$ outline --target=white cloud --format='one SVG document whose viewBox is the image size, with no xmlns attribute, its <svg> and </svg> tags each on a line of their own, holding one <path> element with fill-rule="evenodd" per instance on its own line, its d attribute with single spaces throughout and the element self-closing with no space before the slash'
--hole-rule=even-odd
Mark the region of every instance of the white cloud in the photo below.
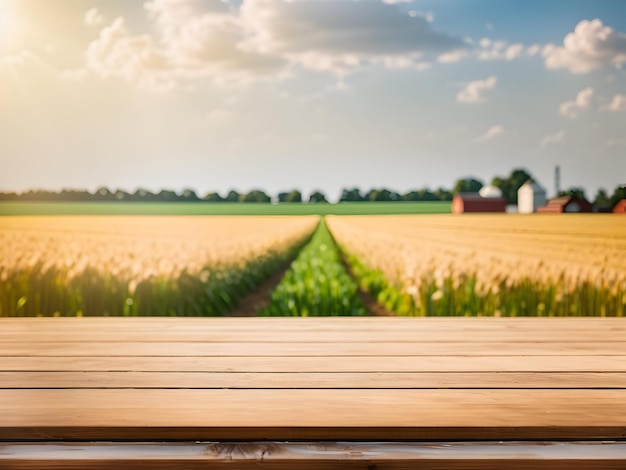
<svg viewBox="0 0 626 470">
<path fill-rule="evenodd" d="M 226 3 L 217 0 L 210 2 L 199 0 L 151 0 L 144 5 L 149 17 L 154 23 L 158 35 L 133 35 L 127 30 L 123 18 L 119 18 L 101 31 L 99 37 L 88 46 L 86 53 L 86 68 L 102 78 L 120 78 L 151 91 L 166 91 L 192 80 L 209 79 L 213 83 L 224 85 L 237 85 L 264 77 L 283 77 L 286 59 L 245 50 L 240 45 L 246 34 L 245 25 Z"/>
<path fill-rule="evenodd" d="M 135 36 L 129 34 L 124 23 L 124 19 L 120 17 L 100 32 L 99 37 L 88 46 L 86 53 L 86 64 L 88 69 L 103 78 L 121 78 L 130 82 L 136 83 L 149 90 L 162 91 L 173 88 L 175 84 L 167 57 L 159 50 L 151 37 L 147 35 Z"/>
<path fill-rule="evenodd" d="M 266 75 L 275 73 L 287 63 L 283 58 L 246 50 L 242 45 L 250 28 L 227 3 L 216 0 L 209 2 L 201 0 L 152 0 L 144 5 L 150 16 L 155 22 L 159 33 L 160 43 L 165 44 L 165 52 L 178 69 L 179 74 L 186 76 L 212 77 L 216 81 L 224 80 L 231 81 L 235 78 L 241 81 L 248 81 L 255 75 Z"/>
<path fill-rule="evenodd" d="M 476 52 L 477 58 L 482 61 L 496 61 L 494 60 L 511 61 L 523 57 L 532 57 L 537 55 L 541 50 L 542 46 L 538 44 L 534 44 L 530 46 L 526 46 L 521 43 L 513 43 L 511 44 L 504 40 L 494 40 L 484 37 L 479 42 L 479 46 Z"/>
<path fill-rule="evenodd" d="M 529 46 L 526 50 L 526 54 L 531 57 L 533 57 L 540 53 L 542 48 L 542 46 L 538 44 L 533 44 L 535 45 Z"/>
<path fill-rule="evenodd" d="M 488 90 L 494 89 L 497 83 L 497 77 L 491 76 L 483 80 L 472 81 L 466 85 L 466 87 L 457 94 L 457 101 L 464 103 L 479 103 L 484 101 L 484 93 Z"/>
<path fill-rule="evenodd" d="M 619 67 L 626 62 L 626 34 L 616 31 L 610 27 L 604 26 L 601 20 L 595 19 L 591 21 L 585 20 L 578 23 L 573 32 L 568 33 L 564 38 L 562 47 L 550 43 L 543 48 L 542 54 L 544 58 L 545 64 L 548 69 L 566 69 L 575 74 L 582 74 L 613 65 Z"/>
<path fill-rule="evenodd" d="M 437 62 L 442 63 L 454 63 L 458 62 L 463 59 L 469 55 L 468 51 L 465 49 L 457 49 L 452 51 L 441 54 L 437 57 Z"/>
<path fill-rule="evenodd" d="M 398 63 L 388 58 L 403 58 L 417 63 L 426 54 L 438 55 L 469 47 L 462 39 L 435 31 L 429 23 L 430 15 L 417 12 L 407 15 L 395 6 L 372 0 L 356 1 L 350 0 L 334 0 L 331 9 L 326 2 L 306 0 L 288 2 L 281 0 L 246 0 L 242 5 L 240 18 L 250 35 L 240 45 L 246 49 L 283 56 L 292 62 L 316 70 L 331 70 L 337 72 L 346 72 L 358 67 L 374 64 Z"/>
<path fill-rule="evenodd" d="M 100 24 L 104 21 L 103 16 L 99 13 L 98 9 L 94 7 L 86 12 L 83 18 L 83 19 L 85 23 L 86 24 L 90 26 L 95 26 Z"/>
<path fill-rule="evenodd" d="M 477 143 L 484 143 L 492 140 L 504 132 L 503 126 L 498 124 L 491 127 L 482 135 L 473 140 Z"/>
<path fill-rule="evenodd" d="M 504 52 L 504 58 L 509 61 L 510 61 L 520 56 L 521 56 L 524 51 L 524 45 L 520 43 L 516 43 L 507 47 L 507 48 Z"/>
<path fill-rule="evenodd" d="M 575 100 L 567 101 L 561 104 L 559 108 L 559 113 L 563 116 L 571 118 L 575 118 L 580 110 L 584 109 L 589 108 L 594 95 L 594 91 L 592 87 L 588 87 L 578 92 Z"/>
<path fill-rule="evenodd" d="M 245 0 L 237 5 L 218 0 L 148 0 L 144 6 L 157 34 L 136 35 L 127 30 L 123 19 L 119 18 L 101 31 L 99 37 L 88 46 L 86 54 L 86 68 L 99 76 L 120 78 L 149 89 L 163 90 L 175 87 L 181 82 L 203 79 L 226 85 L 245 83 L 265 77 L 273 79 L 288 76 L 297 67 L 318 71 L 331 71 L 341 77 L 358 68 L 375 65 L 393 69 L 427 70 L 438 55 L 441 62 L 459 61 L 469 44 L 459 38 L 431 29 L 432 13 L 412 10 L 408 14 L 394 5 L 377 0 L 334 0 L 332 9 L 324 2 L 313 0 L 288 1 L 278 0 Z M 101 20 L 98 10 L 92 9 L 86 15 L 84 20 L 92 24 Z"/>
<path fill-rule="evenodd" d="M 626 95 L 620 94 L 615 94 L 610 104 L 601 108 L 601 110 L 605 111 L 616 112 L 626 112 Z"/>
<path fill-rule="evenodd" d="M 544 148 L 552 144 L 555 145 L 559 144 L 563 142 L 565 138 L 565 130 L 560 130 L 554 134 L 544 136 L 541 141 L 541 147 Z"/>
<path fill-rule="evenodd" d="M 410 17 L 421 17 L 425 19 L 428 23 L 433 23 L 434 21 L 434 14 L 432 11 L 410 10 L 408 13 Z"/>
</svg>

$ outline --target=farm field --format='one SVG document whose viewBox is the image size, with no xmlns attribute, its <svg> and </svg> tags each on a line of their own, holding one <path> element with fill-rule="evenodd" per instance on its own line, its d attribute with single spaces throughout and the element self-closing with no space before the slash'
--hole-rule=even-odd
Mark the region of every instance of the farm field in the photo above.
<svg viewBox="0 0 626 470">
<path fill-rule="evenodd" d="M 87 216 L 0 217 L 0 315 L 220 315 L 232 309 L 239 298 L 256 287 L 265 278 L 294 256 L 311 235 L 319 220 L 317 216 L 281 217 Z"/>
<path fill-rule="evenodd" d="M 279 204 L 251 203 L 232 203 L 178 202 L 172 203 L 150 202 L 33 202 L 0 202 L 0 216 L 13 215 L 254 215 L 328 215 L 413 214 L 434 214 L 451 212 L 451 202 L 345 202 L 334 204 L 283 203 Z"/>
<path fill-rule="evenodd" d="M 626 308 L 626 218 L 610 215 L 474 215 L 443 215 L 327 216 L 320 222 L 319 216 L 30 216 L 0 217 L 0 316 L 186 315 L 217 316 L 238 313 L 243 298 L 252 292 L 266 301 L 254 304 L 250 314 L 280 316 L 359 315 L 369 314 L 487 316 L 625 316 Z M 363 303 L 365 291 L 382 307 L 373 312 L 370 298 L 366 308 Z M 277 278 L 271 288 L 265 284 L 269 278 Z"/>
<path fill-rule="evenodd" d="M 612 215 L 475 215 L 449 216 L 329 217 L 327 222 L 336 240 L 348 256 L 354 273 L 363 287 L 370 290 L 389 311 L 404 315 L 546 315 L 575 315 L 626 316 L 626 218 Z"/>
</svg>

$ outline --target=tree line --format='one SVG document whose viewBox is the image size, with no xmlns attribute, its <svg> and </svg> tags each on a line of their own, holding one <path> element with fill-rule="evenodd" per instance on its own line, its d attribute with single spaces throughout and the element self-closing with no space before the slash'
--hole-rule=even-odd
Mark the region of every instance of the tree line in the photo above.
<svg viewBox="0 0 626 470">
<path fill-rule="evenodd" d="M 153 192 L 141 188 L 131 193 L 119 189 L 114 191 L 102 186 L 94 192 L 83 190 L 64 189 L 58 192 L 45 190 L 31 190 L 20 193 L 12 192 L 0 192 L 0 201 L 28 201 L 75 202 L 96 201 L 165 202 L 268 203 L 272 202 L 272 197 L 262 190 L 257 189 L 241 193 L 235 190 L 231 190 L 223 196 L 216 192 L 210 192 L 201 197 L 192 189 L 186 189 L 180 192 L 165 189 L 158 192 Z M 363 193 L 358 187 L 342 189 L 339 202 L 359 202 L 374 201 L 383 202 L 406 201 L 451 201 L 454 196 L 461 192 L 477 192 L 484 186 L 484 182 L 476 178 L 470 177 L 457 180 L 452 189 L 439 188 L 435 190 L 427 188 L 401 193 L 387 188 L 373 189 Z M 533 177 L 525 169 L 514 169 L 509 176 L 495 176 L 489 184 L 498 187 L 509 204 L 517 204 L 517 192 L 520 186 Z M 279 192 L 276 199 L 277 203 L 329 203 L 326 195 L 317 189 L 305 198 L 300 190 L 294 189 L 290 191 Z M 611 195 L 604 189 L 599 190 L 592 202 L 599 207 L 612 207 L 620 200 L 626 197 L 626 186 L 618 186 Z M 559 195 L 574 195 L 587 199 L 583 188 L 573 187 L 559 193 Z"/>
</svg>

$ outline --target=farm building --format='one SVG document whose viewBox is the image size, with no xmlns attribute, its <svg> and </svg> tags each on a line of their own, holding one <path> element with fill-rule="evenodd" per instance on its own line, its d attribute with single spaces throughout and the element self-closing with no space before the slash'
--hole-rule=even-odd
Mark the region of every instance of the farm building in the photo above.
<svg viewBox="0 0 626 470">
<path fill-rule="evenodd" d="M 569 213 L 592 212 L 592 205 L 586 199 L 573 196 L 564 196 L 555 198 L 548 201 L 547 205 L 538 208 L 537 212 L 548 213 Z"/>
<path fill-rule="evenodd" d="M 622 199 L 617 203 L 613 209 L 613 213 L 619 213 L 626 214 L 626 199 Z"/>
<path fill-rule="evenodd" d="M 538 208 L 545 205 L 547 201 L 546 196 L 546 191 L 536 182 L 530 179 L 518 189 L 518 213 L 532 213 L 537 212 Z"/>
<path fill-rule="evenodd" d="M 452 205 L 452 213 L 483 212 L 505 212 L 507 204 L 506 199 L 502 197 L 502 193 L 498 188 L 491 186 L 485 186 L 477 193 L 467 193 L 463 192 L 458 194 L 453 198 Z"/>
</svg>

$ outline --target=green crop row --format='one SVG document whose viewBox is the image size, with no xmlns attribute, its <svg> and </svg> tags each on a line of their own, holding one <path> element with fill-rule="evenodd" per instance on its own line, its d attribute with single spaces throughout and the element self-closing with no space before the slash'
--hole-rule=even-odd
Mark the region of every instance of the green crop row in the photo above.
<svg viewBox="0 0 626 470">
<path fill-rule="evenodd" d="M 324 222 L 321 221 L 310 242 L 304 247 L 279 284 L 271 293 L 269 305 L 260 311 L 258 315 L 273 316 L 349 316 L 366 315 L 367 313 L 358 295 L 358 286 L 346 271 L 342 261 L 342 256 Z"/>
</svg>

